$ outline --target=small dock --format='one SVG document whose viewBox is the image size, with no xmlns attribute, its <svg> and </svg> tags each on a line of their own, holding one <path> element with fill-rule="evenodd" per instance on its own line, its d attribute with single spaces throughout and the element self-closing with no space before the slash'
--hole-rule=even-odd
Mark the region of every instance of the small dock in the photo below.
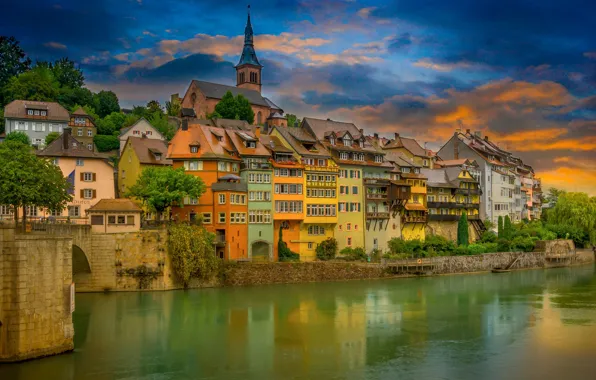
<svg viewBox="0 0 596 380">
<path fill-rule="evenodd" d="M 391 272 L 395 274 L 424 275 L 434 275 L 436 271 L 436 265 L 431 258 L 419 258 L 417 259 L 408 259 L 387 261 L 385 265 Z"/>
</svg>

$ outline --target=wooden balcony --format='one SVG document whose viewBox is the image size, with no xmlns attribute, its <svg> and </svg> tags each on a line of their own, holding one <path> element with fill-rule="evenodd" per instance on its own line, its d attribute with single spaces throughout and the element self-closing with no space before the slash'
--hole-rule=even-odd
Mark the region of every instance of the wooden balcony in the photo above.
<svg viewBox="0 0 596 380">
<path fill-rule="evenodd" d="M 365 185 L 376 186 L 389 186 L 390 182 L 390 180 L 389 179 L 377 178 L 364 178 L 364 180 L 363 180 Z"/>
<path fill-rule="evenodd" d="M 431 214 L 429 215 L 428 216 L 430 221 L 458 221 L 460 217 L 459 215 L 445 214 L 447 215 L 435 214 Z"/>
<path fill-rule="evenodd" d="M 369 219 L 389 219 L 390 217 L 390 216 L 389 212 L 366 212 L 366 218 Z"/>
<path fill-rule="evenodd" d="M 308 171 L 327 172 L 332 172 L 336 173 L 339 171 L 339 167 L 322 166 L 308 165 L 304 165 L 305 170 Z"/>
<path fill-rule="evenodd" d="M 470 189 L 462 188 L 458 188 L 455 190 L 455 194 L 473 195 L 477 195 L 480 193 L 479 189 Z"/>
<path fill-rule="evenodd" d="M 376 200 L 387 200 L 388 198 L 388 193 L 368 193 L 367 191 L 366 196 L 367 199 Z"/>
<path fill-rule="evenodd" d="M 402 223 L 426 223 L 427 221 L 427 216 L 404 216 L 402 219 Z"/>
</svg>

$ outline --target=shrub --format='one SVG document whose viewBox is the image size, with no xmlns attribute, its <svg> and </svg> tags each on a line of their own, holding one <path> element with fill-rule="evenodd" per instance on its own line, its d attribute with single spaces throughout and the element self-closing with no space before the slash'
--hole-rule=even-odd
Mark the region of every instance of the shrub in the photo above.
<svg viewBox="0 0 596 380">
<path fill-rule="evenodd" d="M 468 250 L 470 255 L 476 255 L 481 254 L 486 252 L 485 250 L 485 246 L 481 244 L 472 244 L 468 246 Z"/>
<path fill-rule="evenodd" d="M 498 252 L 498 244 L 495 242 L 491 242 L 489 243 L 485 243 L 483 244 L 485 253 L 493 253 Z"/>
<path fill-rule="evenodd" d="M 380 261 L 382 255 L 383 256 L 384 256 L 382 251 L 379 249 L 373 249 L 370 253 L 370 257 L 372 262 L 376 262 Z"/>
<path fill-rule="evenodd" d="M 563 224 L 547 224 L 546 227 L 547 229 L 555 234 L 557 238 L 562 239 L 569 239 L 573 240 L 576 246 L 580 248 L 588 246 L 589 240 L 589 235 L 581 228 L 576 226 Z"/>
<path fill-rule="evenodd" d="M 282 262 L 293 261 L 299 261 L 300 255 L 291 251 L 287 246 L 287 245 L 283 240 L 282 228 L 280 227 L 279 231 L 278 248 L 278 260 Z"/>
<path fill-rule="evenodd" d="M 322 242 L 317 246 L 316 251 L 316 256 L 318 260 L 326 261 L 335 258 L 337 251 L 338 247 L 336 239 L 332 238 L 328 238 Z"/>
<path fill-rule="evenodd" d="M 360 247 L 355 248 L 347 247 L 340 251 L 340 254 L 344 260 L 351 261 L 365 261 L 367 260 L 367 256 L 365 251 L 364 248 Z"/>
<path fill-rule="evenodd" d="M 470 253 L 468 246 L 462 245 L 455 248 L 455 255 L 461 256 L 462 255 L 469 255 Z"/>
<path fill-rule="evenodd" d="M 509 215 L 506 215 L 504 219 L 503 234 L 503 238 L 508 239 L 512 239 L 513 229 Z"/>
<path fill-rule="evenodd" d="M 96 135 L 93 140 L 99 152 L 105 152 L 120 149 L 120 144 L 118 136 L 110 135 Z"/>
<path fill-rule="evenodd" d="M 468 221 L 466 212 L 463 212 L 459 219 L 458 223 L 457 234 L 457 244 L 461 246 L 462 245 L 467 245 L 469 244 L 469 240 Z"/>
<path fill-rule="evenodd" d="M 497 242 L 497 251 L 500 252 L 509 252 L 511 249 L 511 242 L 505 239 L 499 238 Z"/>
<path fill-rule="evenodd" d="M 426 256 L 426 253 L 424 249 L 424 245 L 422 241 L 418 240 L 405 240 L 398 238 L 393 238 L 388 242 L 390 253 L 393 254 L 406 254 L 410 256 L 415 256 L 417 257 Z"/>
<path fill-rule="evenodd" d="M 515 237 L 511 243 L 511 249 L 515 251 L 520 251 L 529 252 L 533 251 L 535 246 L 535 241 L 539 240 L 538 239 L 538 238 L 527 237 L 517 236 L 519 237 Z"/>
<path fill-rule="evenodd" d="M 431 252 L 440 255 L 450 254 L 454 252 L 455 246 L 453 242 L 442 236 L 436 235 L 432 235 L 427 237 L 423 244 L 423 249 L 431 253 Z"/>
<path fill-rule="evenodd" d="M 484 232 L 483 233 L 480 240 L 484 243 L 493 243 L 497 241 L 497 236 L 494 232 L 489 230 Z"/>
</svg>

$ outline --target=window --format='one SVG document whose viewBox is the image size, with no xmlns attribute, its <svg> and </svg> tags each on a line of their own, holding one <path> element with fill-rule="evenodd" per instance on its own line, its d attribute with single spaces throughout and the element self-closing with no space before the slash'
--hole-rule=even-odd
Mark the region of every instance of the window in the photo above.
<svg viewBox="0 0 596 380">
<path fill-rule="evenodd" d="M 68 206 L 68 216 L 73 217 L 79 217 L 80 215 L 80 206 Z"/>
<path fill-rule="evenodd" d="M 86 119 L 82 117 L 75 117 L 75 124 L 78 125 L 85 125 L 86 121 Z"/>
<path fill-rule="evenodd" d="M 250 191 L 249 194 L 249 201 L 270 201 L 271 199 L 271 193 L 268 191 Z"/>
<path fill-rule="evenodd" d="M 202 213 L 202 220 L 204 224 L 211 224 L 212 222 L 212 214 L 210 213 Z"/>
<path fill-rule="evenodd" d="M 123 215 L 118 215 L 117 218 L 117 223 L 120 224 L 125 224 L 125 216 Z"/>
<path fill-rule="evenodd" d="M 76 166 L 84 166 L 84 159 L 78 158 L 76 160 Z M 123 179 L 124 177 L 124 176 L 123 174 Z M 122 172 L 124 173 L 124 171 Z"/>
<path fill-rule="evenodd" d="M 127 224 L 130 225 L 134 225 L 135 223 L 134 219 L 135 219 L 134 215 L 130 215 L 126 217 L 127 221 L 126 225 Z"/>
<path fill-rule="evenodd" d="M 237 224 L 241 224 L 246 223 L 246 213 L 230 213 L 230 223 Z"/>
<path fill-rule="evenodd" d="M 329 139 L 331 145 L 335 145 L 335 139 L 332 135 Z"/>
<path fill-rule="evenodd" d="M 340 152 L 340 155 L 339 156 L 341 160 L 348 160 L 349 158 L 349 154 L 346 152 Z"/>
<path fill-rule="evenodd" d="M 352 246 L 352 239 L 353 238 L 349 237 L 347 239 L 347 246 Z"/>
<path fill-rule="evenodd" d="M 382 163 L 383 161 L 383 156 L 379 155 L 375 155 L 375 162 L 378 163 Z"/>
<path fill-rule="evenodd" d="M 358 231 L 358 226 L 356 223 L 354 226 L 354 230 L 357 231 Z"/>
<path fill-rule="evenodd" d="M 238 165 L 237 163 L 233 163 L 232 166 L 232 171 L 234 172 L 238 172 Z"/>
<path fill-rule="evenodd" d="M 116 224 L 116 216 L 112 215 L 109 215 L 108 218 L 108 224 Z"/>
<path fill-rule="evenodd" d="M 218 162 L 218 170 L 221 171 L 230 171 L 230 167 L 229 163 L 225 162 Z"/>
<path fill-rule="evenodd" d="M 192 161 L 184 161 L 184 166 L 185 170 L 192 171 L 198 171 L 203 170 L 203 161 L 198 161 L 194 160 Z"/>
<path fill-rule="evenodd" d="M 353 186 L 352 189 L 352 194 L 357 195 L 358 195 L 358 188 L 357 186 Z"/>
<path fill-rule="evenodd" d="M 351 223 L 347 223 L 346 226 L 346 231 L 351 231 Z"/>
<path fill-rule="evenodd" d="M 88 129 L 87 134 L 88 137 L 92 137 L 93 135 L 93 133 L 91 129 Z"/>
<path fill-rule="evenodd" d="M 81 128 L 79 128 L 77 132 L 78 137 L 79 136 L 83 136 L 83 129 Z"/>
<path fill-rule="evenodd" d="M 224 194 L 219 194 L 219 204 L 225 204 L 226 202 L 226 195 Z"/>
<path fill-rule="evenodd" d="M 303 209 L 302 202 L 303 201 L 276 201 L 275 204 L 275 210 L 276 212 L 285 213 L 301 213 Z"/>
<path fill-rule="evenodd" d="M 248 182 L 251 183 L 270 183 L 271 181 L 271 175 L 269 174 L 255 173 L 250 173 L 249 175 Z"/>
<path fill-rule="evenodd" d="M 233 204 L 246 204 L 246 195 L 242 194 L 230 194 L 230 203 Z M 220 194 L 220 196 L 222 195 L 224 194 Z M 224 202 L 225 204 L 225 199 Z"/>
<path fill-rule="evenodd" d="M 218 223 L 223 224 L 227 223 L 226 222 L 226 214 L 225 212 L 221 213 L 221 211 L 218 216 Z"/>
<path fill-rule="evenodd" d="M 198 153 L 198 146 L 191 146 L 190 149 L 191 153 Z"/>
<path fill-rule="evenodd" d="M 93 149 L 93 144 L 89 143 L 88 145 L 87 143 L 87 149 L 92 151 Z"/>
<path fill-rule="evenodd" d="M 91 182 L 93 181 L 94 173 L 86 172 L 84 173 L 83 174 L 83 180 L 86 182 Z"/>
<path fill-rule="evenodd" d="M 0 205 L 0 215 L 12 215 L 12 210 L 10 206 L 8 205 Z"/>
<path fill-rule="evenodd" d="M 336 216 L 336 205 L 312 204 L 307 204 L 307 216 Z"/>
<path fill-rule="evenodd" d="M 314 244 L 313 242 L 308 242 L 308 250 L 313 250 Z"/>
<path fill-rule="evenodd" d="M 84 189 L 83 192 L 83 198 L 88 199 L 92 199 L 93 197 L 93 190 L 91 189 Z"/>
<path fill-rule="evenodd" d="M 349 136 L 346 136 L 343 138 L 343 142 L 345 146 L 352 146 L 352 140 Z"/>
<path fill-rule="evenodd" d="M 140 133 L 140 131 L 136 130 L 134 130 L 133 133 L 133 135 L 139 135 Z"/>
<path fill-rule="evenodd" d="M 426 159 L 423 160 L 423 165 L 426 166 L 428 166 L 428 160 Z"/>
<path fill-rule="evenodd" d="M 311 235 L 316 236 L 325 235 L 325 228 L 321 226 L 315 225 L 310 225 L 308 228 L 308 234 Z"/>
<path fill-rule="evenodd" d="M 34 111 L 32 110 L 28 110 L 27 113 L 29 116 L 33 116 L 34 115 Z"/>
<path fill-rule="evenodd" d="M 317 165 L 322 167 L 326 166 L 326 160 L 324 159 L 318 159 Z"/>
<path fill-rule="evenodd" d="M 249 213 L 249 223 L 251 224 L 255 223 L 260 224 L 270 224 L 271 222 L 271 211 L 269 210 L 250 210 Z"/>
<path fill-rule="evenodd" d="M 36 138 L 34 142 L 34 144 L 39 146 L 42 145 L 42 139 L 40 138 Z"/>
</svg>

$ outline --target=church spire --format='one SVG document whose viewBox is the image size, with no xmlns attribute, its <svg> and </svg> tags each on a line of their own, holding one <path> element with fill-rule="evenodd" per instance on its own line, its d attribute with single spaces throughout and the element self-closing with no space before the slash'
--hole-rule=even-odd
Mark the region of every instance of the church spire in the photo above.
<svg viewBox="0 0 596 380">
<path fill-rule="evenodd" d="M 261 92 L 261 76 L 262 66 L 257 57 L 254 47 L 254 39 L 253 30 L 250 17 L 250 5 L 248 5 L 248 13 L 244 36 L 244 45 L 240 59 L 236 66 L 237 78 L 237 87 L 244 88 Z"/>
<path fill-rule="evenodd" d="M 253 31 L 251 23 L 250 14 L 250 5 L 248 5 L 248 11 L 246 27 L 245 26 L 244 46 L 240 60 L 237 66 L 248 64 L 257 66 L 261 66 L 257 58 L 256 53 L 254 49 L 253 36 Z"/>
</svg>

